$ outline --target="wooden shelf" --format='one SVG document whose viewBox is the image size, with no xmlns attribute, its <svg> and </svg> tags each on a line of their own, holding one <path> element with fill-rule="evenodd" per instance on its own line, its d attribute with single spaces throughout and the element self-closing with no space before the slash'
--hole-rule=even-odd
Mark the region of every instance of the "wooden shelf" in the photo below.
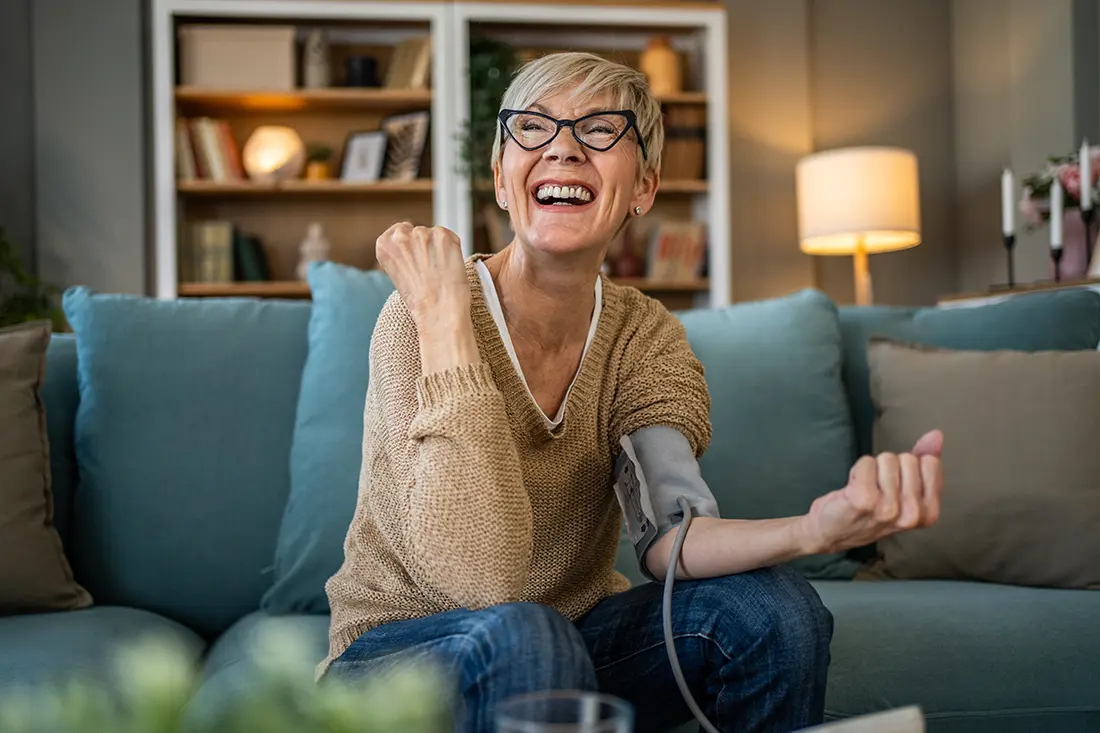
<svg viewBox="0 0 1100 733">
<path fill-rule="evenodd" d="M 349 183 L 334 179 L 322 181 L 293 180 L 278 184 L 260 184 L 248 181 L 242 182 L 218 182 L 206 180 L 184 181 L 177 181 L 177 191 L 181 194 L 200 196 L 253 196 L 387 194 L 431 193 L 435 183 L 430 179 L 419 179 L 411 181 L 385 181 L 358 183 Z"/>
<path fill-rule="evenodd" d="M 703 292 L 709 290 L 709 281 L 705 278 L 692 281 L 670 281 L 654 280 L 646 278 L 612 278 L 614 282 L 620 285 L 634 287 L 645 292 Z"/>
<path fill-rule="evenodd" d="M 185 297 L 239 297 L 284 298 L 310 298 L 309 283 L 297 281 L 276 281 L 272 282 L 181 283 L 178 287 L 178 295 Z M 709 282 L 705 279 L 688 282 L 650 280 L 646 278 L 618 278 L 613 280 L 620 285 L 631 286 L 647 292 L 703 292 L 709 289 Z"/>
<path fill-rule="evenodd" d="M 662 180 L 659 185 L 658 194 L 665 193 L 703 193 L 709 191 L 709 182 L 704 179 L 695 180 L 687 179 L 678 180 L 673 179 L 669 180 Z"/>
<path fill-rule="evenodd" d="M 239 91 L 190 86 L 176 86 L 175 97 L 177 104 L 209 108 L 240 110 L 273 111 L 381 109 L 398 109 L 427 107 L 432 103 L 432 90 L 369 88 L 338 88 L 304 89 L 288 91 Z"/>
<path fill-rule="evenodd" d="M 659 102 L 668 104 L 707 104 L 707 96 L 705 92 L 689 92 L 685 91 L 674 94 L 670 94 L 658 95 Z"/>
<path fill-rule="evenodd" d="M 178 295 L 186 297 L 255 297 L 278 298 L 310 298 L 310 290 L 307 282 L 295 281 L 272 281 L 270 282 L 235 282 L 213 283 L 180 283 L 178 287 Z"/>
</svg>

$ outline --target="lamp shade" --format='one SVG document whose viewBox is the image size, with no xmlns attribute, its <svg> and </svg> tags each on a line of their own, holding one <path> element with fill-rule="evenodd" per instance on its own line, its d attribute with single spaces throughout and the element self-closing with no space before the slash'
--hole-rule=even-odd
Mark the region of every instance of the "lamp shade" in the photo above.
<svg viewBox="0 0 1100 733">
<path fill-rule="evenodd" d="M 796 169 L 796 180 L 800 247 L 805 253 L 821 255 L 852 254 L 860 243 L 866 252 L 871 253 L 899 250 L 917 246 L 921 240 L 918 171 L 917 159 L 911 151 L 891 147 L 853 147 L 812 154 L 800 160 Z"/>
<path fill-rule="evenodd" d="M 251 180 L 261 183 L 272 183 L 298 178 L 305 164 L 305 148 L 302 140 L 296 131 L 289 127 L 276 125 L 262 125 L 254 130 L 246 142 L 241 154 L 243 167 Z"/>
</svg>

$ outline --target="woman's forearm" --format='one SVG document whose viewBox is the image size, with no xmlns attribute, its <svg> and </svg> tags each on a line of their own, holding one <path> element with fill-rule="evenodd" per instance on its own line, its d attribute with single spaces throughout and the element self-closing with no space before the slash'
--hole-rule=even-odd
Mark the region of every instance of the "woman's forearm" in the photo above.
<svg viewBox="0 0 1100 733">
<path fill-rule="evenodd" d="M 418 337 L 422 371 L 425 375 L 444 371 L 459 366 L 475 363 L 479 361 L 479 355 L 469 312 L 439 311 L 422 318 L 418 326 Z"/>
<path fill-rule="evenodd" d="M 709 517 L 698 517 L 691 521 L 682 549 L 676 575 L 677 579 L 697 579 L 729 575 L 786 562 L 816 552 L 808 540 L 802 517 L 754 520 L 724 519 Z M 655 543 L 646 554 L 647 567 L 654 576 L 663 580 L 667 571 L 670 555 L 679 525 Z"/>
<path fill-rule="evenodd" d="M 488 366 L 480 361 L 468 314 L 465 319 L 441 318 L 419 328 L 423 376 L 418 381 L 418 409 L 407 434 L 416 446 L 415 465 L 410 480 L 408 539 L 414 574 L 464 608 L 479 608 L 518 600 L 528 578 L 532 548 L 532 515 L 517 451 L 512 439 L 503 398 L 493 382 Z"/>
</svg>

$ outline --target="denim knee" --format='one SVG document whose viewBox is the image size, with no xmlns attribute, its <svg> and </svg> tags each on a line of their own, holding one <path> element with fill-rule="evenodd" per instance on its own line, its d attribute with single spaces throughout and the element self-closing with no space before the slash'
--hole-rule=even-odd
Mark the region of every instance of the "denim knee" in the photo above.
<svg viewBox="0 0 1100 733">
<path fill-rule="evenodd" d="M 478 646 L 478 656 L 489 661 L 497 673 L 525 679 L 527 689 L 596 689 L 596 673 L 585 642 L 573 623 L 549 606 L 526 602 L 516 602 L 489 607 L 479 612 L 482 621 L 470 633 L 471 642 Z"/>
<path fill-rule="evenodd" d="M 806 671 L 827 669 L 830 658 L 829 651 L 833 629 L 833 618 L 813 587 L 800 573 L 784 566 L 776 566 L 705 582 L 706 606 L 711 606 L 714 624 L 720 628 L 725 622 L 733 625 L 732 633 L 747 633 L 769 648 L 770 656 L 777 661 L 785 660 Z M 752 617 L 733 620 L 721 611 L 729 594 L 751 594 Z"/>
</svg>

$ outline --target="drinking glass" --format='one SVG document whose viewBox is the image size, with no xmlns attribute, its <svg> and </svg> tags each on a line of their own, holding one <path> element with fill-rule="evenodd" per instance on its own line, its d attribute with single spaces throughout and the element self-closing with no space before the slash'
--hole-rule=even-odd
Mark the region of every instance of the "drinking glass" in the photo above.
<svg viewBox="0 0 1100 733">
<path fill-rule="evenodd" d="M 525 694 L 510 698 L 501 703 L 495 714 L 496 733 L 632 733 L 634 718 L 633 708 L 625 701 L 613 696 L 581 691 L 553 691 Z"/>
</svg>

